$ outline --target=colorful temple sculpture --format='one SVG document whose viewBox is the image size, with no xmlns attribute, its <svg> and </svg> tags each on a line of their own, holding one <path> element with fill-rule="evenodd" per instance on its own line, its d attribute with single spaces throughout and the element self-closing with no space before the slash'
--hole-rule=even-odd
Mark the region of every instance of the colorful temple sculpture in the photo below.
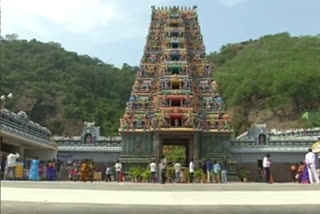
<svg viewBox="0 0 320 214">
<path fill-rule="evenodd" d="M 122 151 L 120 157 L 125 169 L 138 165 L 144 166 L 153 159 L 158 161 L 162 154 L 163 145 L 180 145 L 186 147 L 186 164 L 192 157 L 197 164 L 204 159 L 219 160 L 225 159 L 232 160 L 230 142 L 231 132 L 229 116 L 224 111 L 224 103 L 217 90 L 217 84 L 212 73 L 212 70 L 205 58 L 205 48 L 200 30 L 196 5 L 192 8 L 182 7 L 165 7 L 157 8 L 153 6 L 150 26 L 146 44 L 138 73 L 132 89 L 131 95 L 127 103 L 124 115 L 120 120 L 120 126 L 119 131 L 122 137 Z"/>
</svg>

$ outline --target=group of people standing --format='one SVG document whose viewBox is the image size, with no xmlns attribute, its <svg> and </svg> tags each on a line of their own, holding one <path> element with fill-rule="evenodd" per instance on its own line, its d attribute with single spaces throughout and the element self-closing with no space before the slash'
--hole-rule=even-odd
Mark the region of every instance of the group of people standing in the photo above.
<svg viewBox="0 0 320 214">
<path fill-rule="evenodd" d="M 220 179 L 222 183 L 227 183 L 227 160 L 223 160 L 220 164 L 215 159 L 212 163 L 212 160 L 203 161 L 202 168 L 202 183 L 212 183 L 214 179 L 216 184 L 220 182 Z M 168 164 L 165 156 L 162 156 L 161 160 L 159 164 L 159 170 L 157 174 L 157 166 L 154 160 L 150 163 L 151 179 L 151 183 L 156 183 L 157 177 L 160 183 L 166 183 L 168 176 L 167 170 L 168 168 Z M 173 164 L 175 179 L 173 180 L 177 183 L 186 182 L 185 177 L 185 172 L 180 162 L 178 161 Z M 194 183 L 195 164 L 192 158 L 189 163 L 189 183 Z M 220 178 L 221 175 L 221 180 Z"/>
<path fill-rule="evenodd" d="M 78 160 L 77 160 L 73 162 L 69 177 L 72 181 L 78 181 L 80 180 L 84 182 L 88 181 L 92 182 L 94 181 L 94 177 L 95 169 L 94 162 L 91 160 L 85 160 L 81 162 Z"/>
<path fill-rule="evenodd" d="M 318 158 L 316 154 L 312 152 L 312 149 L 310 148 L 305 156 L 305 158 L 304 162 L 301 162 L 297 165 L 292 165 L 290 169 L 291 169 L 292 175 L 292 179 L 297 182 L 307 184 L 311 184 L 315 183 L 320 184 L 320 176 L 319 171 L 320 173 Z M 273 183 L 273 179 L 270 168 L 271 170 L 272 161 L 270 157 L 270 154 L 268 154 L 264 157 L 263 161 L 263 165 L 265 180 L 266 183 Z"/>
<path fill-rule="evenodd" d="M 320 185 L 320 176 L 319 171 L 320 173 L 319 164 L 317 159 L 318 159 L 316 154 L 312 152 L 312 149 L 309 149 L 307 154 L 305 156 L 305 161 L 301 162 L 297 165 L 292 165 L 291 168 L 292 176 L 294 181 L 305 184 L 312 184 L 315 182 Z"/>
<path fill-rule="evenodd" d="M 59 177 L 60 167 L 61 165 L 59 160 L 56 161 L 54 158 L 51 162 L 51 160 L 47 162 L 39 161 L 38 157 L 36 157 L 32 159 L 31 164 L 28 175 L 28 179 L 32 181 L 46 180 L 51 181 L 55 180 Z M 10 178 L 11 176 L 12 180 L 16 180 L 16 175 L 15 171 L 16 171 L 17 162 L 16 160 L 21 156 L 17 153 L 10 153 L 7 157 L 7 163 L 5 168 L 4 179 L 6 180 Z"/>
<path fill-rule="evenodd" d="M 55 160 L 55 159 L 45 162 L 43 161 L 39 161 L 38 156 L 32 159 L 28 175 L 28 179 L 31 181 L 38 181 L 42 180 L 53 181 L 65 178 L 61 174 L 62 163 L 59 159 Z M 79 180 L 84 181 L 91 180 L 89 181 L 93 182 L 95 169 L 93 161 L 86 160 L 81 162 L 79 160 L 75 160 L 72 165 L 70 163 L 70 167 L 69 176 L 70 180 L 75 181 Z M 13 180 L 17 179 L 16 178 L 15 171 L 16 165 L 16 161 L 20 156 L 18 153 L 14 154 L 12 153 L 7 156 L 7 165 L 5 171 L 4 179 L 8 179 L 10 174 Z"/>
<path fill-rule="evenodd" d="M 299 183 L 316 183 L 320 184 L 320 179 L 318 158 L 316 154 L 312 152 L 312 149 L 309 149 L 304 161 L 296 165 L 291 166 L 292 178 Z M 61 161 L 54 159 L 46 162 L 40 161 L 37 156 L 31 161 L 31 165 L 28 176 L 29 180 L 34 181 L 44 180 L 53 181 L 59 179 L 60 175 Z M 213 161 L 209 160 L 203 161 L 201 166 L 202 174 L 201 183 L 227 183 L 227 162 L 225 159 L 220 163 L 215 160 Z M 70 180 L 75 181 L 81 180 L 85 182 L 88 180 L 92 182 L 94 181 L 95 166 L 93 160 L 86 160 L 82 161 L 76 160 L 71 164 L 68 172 Z M 166 158 L 163 155 L 158 166 L 154 160 L 151 162 L 149 166 L 151 174 L 151 182 L 154 183 L 158 182 L 164 184 L 168 180 L 168 163 Z M 121 182 L 123 179 L 122 165 L 118 159 L 114 165 L 107 164 L 105 171 L 105 181 L 110 182 L 114 176 L 114 181 Z M 7 157 L 7 164 L 5 168 L 4 179 L 8 179 L 11 173 L 14 181 L 15 177 L 16 160 L 21 156 L 17 153 L 10 153 Z M 270 154 L 266 154 L 262 161 L 263 173 L 264 179 L 266 183 L 273 183 L 273 177 L 271 171 L 272 160 Z M 173 180 L 177 183 L 185 182 L 185 172 L 180 162 L 178 161 L 169 166 L 169 168 L 174 170 L 175 179 Z M 195 165 L 192 158 L 189 164 L 189 182 L 193 183 L 194 181 Z"/>
<path fill-rule="evenodd" d="M 215 160 L 212 162 L 210 159 L 206 161 L 203 161 L 202 166 L 202 183 L 213 183 L 214 180 L 214 183 L 227 183 L 227 162 L 225 159 L 220 163 Z M 221 180 L 220 178 L 221 176 Z"/>
<path fill-rule="evenodd" d="M 38 157 L 35 157 L 31 162 L 31 166 L 29 172 L 29 180 L 34 181 L 44 180 L 51 181 L 57 180 L 59 177 L 61 164 L 59 160 L 56 161 L 55 159 L 48 161 L 45 168 L 45 163 L 41 161 L 39 161 Z"/>
<path fill-rule="evenodd" d="M 114 165 L 115 176 L 114 178 L 116 182 L 122 182 L 123 180 L 123 176 L 122 165 L 120 161 L 118 159 Z M 106 182 L 110 182 L 112 181 L 113 169 L 111 164 L 107 164 L 105 171 L 105 180 Z"/>
<path fill-rule="evenodd" d="M 150 164 L 151 178 L 151 182 L 156 184 L 157 180 L 162 184 L 165 184 L 168 179 L 168 172 L 167 174 L 168 164 L 167 160 L 164 155 L 162 157 L 158 167 L 158 174 L 157 171 L 157 164 L 153 160 Z M 185 177 L 183 168 L 179 160 L 172 164 L 172 165 L 174 172 L 174 181 L 177 183 L 185 182 Z M 192 158 L 189 164 L 189 183 L 193 183 L 194 174 L 195 166 L 193 162 Z"/>
<path fill-rule="evenodd" d="M 159 165 L 157 166 L 156 162 L 153 159 L 149 166 L 151 174 L 151 183 L 155 183 L 160 182 L 158 183 L 164 184 L 167 182 L 168 178 L 168 164 L 167 160 L 164 155 L 161 158 Z M 181 161 L 178 161 L 174 163 L 173 162 L 172 166 L 174 170 L 174 180 L 176 183 L 180 183 L 184 181 L 184 171 L 180 162 Z M 194 174 L 195 166 L 193 162 L 192 158 L 189 164 L 189 183 L 193 183 Z"/>
</svg>

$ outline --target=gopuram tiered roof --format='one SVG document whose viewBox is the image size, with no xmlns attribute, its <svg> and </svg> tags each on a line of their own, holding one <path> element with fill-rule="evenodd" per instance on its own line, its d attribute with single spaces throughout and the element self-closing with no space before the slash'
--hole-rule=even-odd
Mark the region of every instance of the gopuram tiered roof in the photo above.
<svg viewBox="0 0 320 214">
<path fill-rule="evenodd" d="M 143 57 L 142 57 L 139 70 L 137 74 L 136 80 L 132 88 L 132 92 L 126 107 L 124 116 L 121 119 L 120 132 L 142 132 L 163 131 L 168 132 L 172 131 L 217 132 L 231 132 L 229 116 L 224 112 L 224 103 L 217 90 L 217 84 L 212 73 L 212 70 L 205 57 L 205 48 L 198 21 L 197 6 L 192 8 L 186 7 L 164 7 L 158 8 L 152 7 L 152 16 Z"/>
<path fill-rule="evenodd" d="M 231 153 L 230 144 L 231 132 L 229 116 L 224 112 L 224 103 L 217 90 L 217 84 L 212 73 L 212 70 L 206 59 L 205 48 L 198 21 L 197 6 L 191 7 L 152 7 L 151 22 L 147 39 L 136 80 L 132 88 L 132 92 L 126 106 L 124 115 L 120 120 L 120 126 L 119 131 L 122 136 L 122 151 L 120 157 L 125 169 L 138 164 L 142 165 L 147 163 L 152 159 L 159 161 L 165 145 L 183 145 L 186 149 L 186 162 L 192 158 L 196 162 L 205 157 L 221 159 L 226 158 L 231 159 Z"/>
</svg>

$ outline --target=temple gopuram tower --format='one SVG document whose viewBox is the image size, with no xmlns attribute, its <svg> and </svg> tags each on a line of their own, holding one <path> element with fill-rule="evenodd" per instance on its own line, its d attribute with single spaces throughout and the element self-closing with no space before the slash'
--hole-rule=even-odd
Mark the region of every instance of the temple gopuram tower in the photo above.
<svg viewBox="0 0 320 214">
<path fill-rule="evenodd" d="M 166 7 L 156 8 L 152 5 L 152 17 L 146 44 L 140 66 L 124 115 L 121 119 L 120 132 L 122 136 L 122 152 L 120 158 L 126 172 L 131 166 L 146 166 L 153 158 L 158 162 L 162 154 L 162 146 L 167 145 L 181 145 L 186 147 L 186 164 L 192 157 L 197 165 L 203 158 L 214 160 L 231 159 L 230 140 L 232 132 L 228 115 L 224 111 L 224 103 L 217 91 L 217 85 L 209 65 L 205 57 L 205 50 L 198 20 L 197 7 Z"/>
</svg>

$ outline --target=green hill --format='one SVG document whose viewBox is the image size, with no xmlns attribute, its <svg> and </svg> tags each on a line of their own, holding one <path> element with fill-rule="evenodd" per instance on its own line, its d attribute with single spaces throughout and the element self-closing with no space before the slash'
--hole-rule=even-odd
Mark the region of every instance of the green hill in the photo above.
<svg viewBox="0 0 320 214">
<path fill-rule="evenodd" d="M 2 89 L 1 94 L 6 94 L 11 91 L 14 95 L 13 100 L 7 100 L 5 107 L 13 111 L 25 110 L 31 119 L 49 128 L 55 134 L 62 134 L 69 135 L 80 134 L 82 129 L 83 121 L 95 121 L 102 129 L 102 134 L 109 135 L 116 135 L 119 125 L 119 119 L 122 115 L 134 80 L 137 67 L 132 67 L 126 64 L 120 69 L 105 63 L 98 59 L 72 52 L 66 51 L 57 43 L 44 43 L 34 40 L 29 41 L 13 39 L 9 37 L 2 39 L 1 56 L 1 78 Z"/>
<path fill-rule="evenodd" d="M 226 102 L 228 111 L 231 115 L 233 120 L 233 126 L 237 134 L 243 131 L 253 123 L 268 123 L 270 128 L 286 128 L 304 125 L 300 123 L 300 119 L 303 112 L 319 110 L 320 106 L 320 36 L 314 36 L 292 37 L 287 33 L 264 36 L 257 40 L 252 40 L 236 44 L 227 45 L 222 47 L 219 53 L 213 53 L 208 55 L 208 59 L 213 66 L 214 75 L 219 85 L 222 96 Z M 308 124 L 308 126 L 316 125 L 320 124 Z"/>
<path fill-rule="evenodd" d="M 19 40 L 12 35 L 2 39 L 1 54 L 1 94 L 14 93 L 14 98 L 6 102 L 5 107 L 13 111 L 25 110 L 31 119 L 49 128 L 54 134 L 79 135 L 84 121 L 94 121 L 101 126 L 103 135 L 116 135 L 119 124 L 119 119 L 122 115 L 134 81 L 137 68 L 125 64 L 119 69 L 98 59 L 64 50 L 57 42 L 44 43 L 34 40 Z M 304 111 L 316 112 L 320 105 L 320 36 L 291 37 L 286 32 L 281 34 L 265 36 L 259 39 L 223 46 L 218 53 L 212 53 L 207 56 L 209 61 L 212 65 L 214 76 L 218 83 L 220 91 L 227 105 L 227 110 L 231 117 L 235 134 L 239 134 L 254 123 L 267 123 L 270 128 L 286 128 L 300 126 L 320 126 L 319 118 L 307 123 L 300 119 Z"/>
</svg>

